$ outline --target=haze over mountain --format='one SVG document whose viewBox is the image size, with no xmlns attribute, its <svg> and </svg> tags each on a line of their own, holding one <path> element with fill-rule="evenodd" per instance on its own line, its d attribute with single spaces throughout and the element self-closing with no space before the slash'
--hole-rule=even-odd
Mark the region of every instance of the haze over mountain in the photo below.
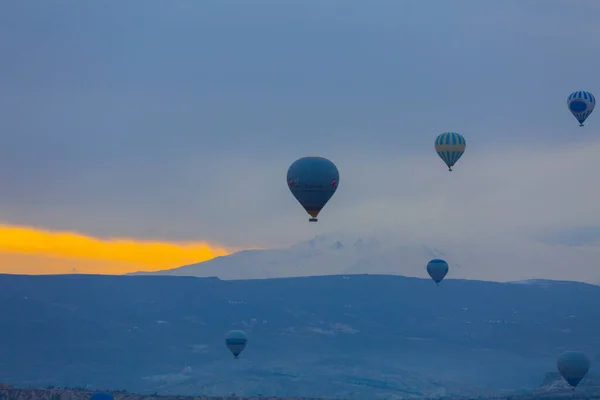
<svg viewBox="0 0 600 400">
<path fill-rule="evenodd" d="M 0 330 L 0 381 L 13 384 L 86 386 L 90 388 L 120 388 L 151 393 L 275 395 L 371 399 L 375 397 L 490 394 L 505 389 L 536 389 L 548 372 L 555 372 L 555 357 L 567 348 L 585 351 L 594 362 L 591 374 L 599 372 L 600 348 L 600 287 L 581 283 L 544 281 L 519 284 L 447 279 L 438 288 L 430 280 L 397 276 L 355 275 L 234 281 L 205 278 L 154 276 L 96 276 L 92 275 L 24 276 L 1 275 L 0 280 L 0 309 L 6 329 Z M 250 341 L 240 360 L 235 361 L 224 346 L 224 332 L 237 328 L 245 329 Z"/>
<path fill-rule="evenodd" d="M 139 272 L 132 275 L 160 275 L 210 277 L 218 277 L 222 279 L 252 279 L 340 274 L 394 274 L 417 277 L 428 277 L 424 267 L 431 258 L 444 258 L 450 265 L 449 278 L 475 279 L 501 281 L 534 279 L 577 280 L 594 284 L 600 283 L 600 269 L 597 265 L 597 255 L 595 249 L 557 247 L 540 243 L 534 249 L 539 250 L 531 254 L 529 246 L 521 247 L 517 244 L 508 251 L 505 243 L 499 240 L 497 246 L 486 246 L 479 243 L 462 242 L 458 241 L 451 245 L 437 246 L 433 240 L 420 242 L 389 230 L 380 229 L 366 235 L 346 231 L 318 235 L 311 239 L 286 248 L 266 250 L 245 250 L 199 263 L 155 272 Z"/>
</svg>

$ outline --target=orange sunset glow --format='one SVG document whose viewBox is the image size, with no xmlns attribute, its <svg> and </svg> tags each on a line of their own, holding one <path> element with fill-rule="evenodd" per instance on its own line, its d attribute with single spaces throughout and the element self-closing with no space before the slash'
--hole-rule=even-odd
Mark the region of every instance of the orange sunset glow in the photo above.
<svg viewBox="0 0 600 400">
<path fill-rule="evenodd" d="M 100 239 L 76 233 L 53 231 L 20 226 L 0 225 L 0 273 L 21 274 L 53 274 L 72 273 L 117 274 L 140 271 L 152 271 L 175 268 L 181 266 L 205 261 L 215 257 L 231 254 L 230 250 L 203 242 L 174 242 L 141 240 L 126 238 Z"/>
</svg>

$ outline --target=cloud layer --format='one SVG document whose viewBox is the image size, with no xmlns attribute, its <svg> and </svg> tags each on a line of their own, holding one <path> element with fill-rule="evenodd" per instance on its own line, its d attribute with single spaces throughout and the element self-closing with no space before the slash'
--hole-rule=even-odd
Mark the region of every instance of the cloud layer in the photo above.
<svg viewBox="0 0 600 400">
<path fill-rule="evenodd" d="M 32 274 L 80 273 L 120 274 L 145 269 L 157 270 L 176 267 L 191 262 L 200 262 L 219 256 L 230 254 L 231 251 L 205 243 L 173 243 L 153 241 L 144 241 L 122 238 L 103 240 L 70 232 L 55 232 L 24 227 L 0 225 L 0 271 L 4 273 Z"/>
</svg>

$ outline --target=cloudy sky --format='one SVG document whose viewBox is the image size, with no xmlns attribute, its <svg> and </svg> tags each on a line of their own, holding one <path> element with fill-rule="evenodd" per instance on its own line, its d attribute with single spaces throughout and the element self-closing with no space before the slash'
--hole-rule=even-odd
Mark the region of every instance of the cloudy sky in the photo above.
<svg viewBox="0 0 600 400">
<path fill-rule="evenodd" d="M 468 1 L 253 0 L 104 1 L 100 2 L 11 0 L 0 5 L 0 271 L 28 273 L 81 271 L 113 273 L 185 264 L 240 249 L 281 247 L 331 231 L 387 227 L 409 238 L 440 246 L 468 244 L 474 253 L 492 249 L 507 255 L 518 244 L 514 262 L 534 261 L 540 252 L 563 261 L 565 272 L 600 256 L 600 190 L 598 183 L 600 144 L 600 115 L 592 115 L 582 129 L 566 108 L 566 97 L 574 90 L 588 90 L 600 97 L 600 4 L 597 0 L 526 2 L 520 0 Z M 313 225 L 288 191 L 284 177 L 289 164 L 303 155 L 325 155 L 337 164 L 341 177 L 338 191 Z M 451 174 L 434 152 L 433 141 L 439 133 L 452 130 L 464 134 L 468 149 Z M 600 266 L 586 266 L 577 279 L 600 282 Z"/>
</svg>

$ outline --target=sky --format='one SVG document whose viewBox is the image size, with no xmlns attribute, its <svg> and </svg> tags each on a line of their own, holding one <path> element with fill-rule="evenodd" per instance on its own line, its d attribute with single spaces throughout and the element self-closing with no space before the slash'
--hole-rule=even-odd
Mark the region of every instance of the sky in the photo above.
<svg viewBox="0 0 600 400">
<path fill-rule="evenodd" d="M 471 253 L 483 258 L 493 250 L 507 257 L 505 264 L 535 263 L 540 252 L 564 265 L 565 272 L 586 263 L 576 279 L 600 283 L 600 267 L 590 267 L 600 255 L 600 194 L 597 176 L 600 141 L 600 115 L 592 114 L 582 129 L 566 108 L 566 97 L 574 90 L 588 90 L 600 97 L 600 4 L 597 0 L 526 2 L 515 0 L 362 1 L 196 0 L 127 2 L 114 0 L 101 2 L 9 0 L 0 6 L 0 273 L 115 273 L 172 268 L 245 249 L 285 247 L 328 231 L 387 227 L 415 240 L 422 239 L 439 246 L 466 245 Z M 286 188 L 285 173 L 295 158 L 318 154 L 334 161 L 341 173 L 338 191 L 322 212 L 319 224 L 312 224 Z M 465 154 L 450 174 L 432 148 L 435 137 L 444 131 L 460 131 L 468 141 Z M 494 278 L 494 267 L 482 265 L 479 276 Z"/>
</svg>

